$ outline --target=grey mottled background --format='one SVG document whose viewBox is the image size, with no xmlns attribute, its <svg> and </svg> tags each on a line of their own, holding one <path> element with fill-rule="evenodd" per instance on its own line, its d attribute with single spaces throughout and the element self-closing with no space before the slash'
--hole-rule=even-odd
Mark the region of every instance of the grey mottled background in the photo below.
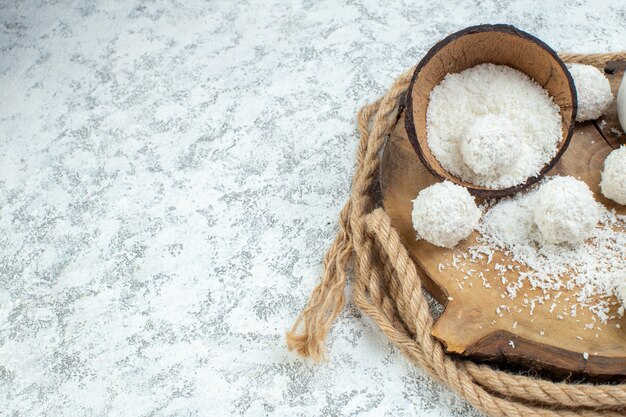
<svg viewBox="0 0 626 417">
<path fill-rule="evenodd" d="M 415 63 L 435 41 L 452 31 L 477 23 L 511 23 L 540 37 L 560 51 L 602 52 L 626 48 L 626 7 L 623 1 L 447 1 L 443 2 L 381 1 L 83 1 L 3 0 L 0 9 L 0 416 L 320 416 L 476 416 L 469 406 L 409 364 L 366 317 L 349 305 L 330 334 L 331 362 L 318 367 L 302 361 L 284 349 L 284 332 L 302 307 L 321 270 L 321 259 L 335 232 L 335 219 L 348 193 L 356 142 L 355 111 L 384 92 L 396 74 Z"/>
</svg>

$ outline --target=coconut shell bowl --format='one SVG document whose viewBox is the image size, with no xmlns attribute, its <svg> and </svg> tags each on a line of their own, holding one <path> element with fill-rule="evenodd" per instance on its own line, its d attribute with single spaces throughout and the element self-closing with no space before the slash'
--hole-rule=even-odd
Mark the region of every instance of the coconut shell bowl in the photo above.
<svg viewBox="0 0 626 417">
<path fill-rule="evenodd" d="M 513 194 L 540 180 L 558 161 L 567 148 L 574 130 L 577 102 L 574 83 L 565 65 L 558 56 L 556 52 L 536 37 L 508 25 L 481 25 L 462 30 L 447 37 L 433 46 L 416 67 L 406 97 L 406 108 L 405 127 L 407 136 L 424 166 L 438 179 L 451 181 L 465 187 L 474 195 L 480 197 L 499 197 Z M 512 67 L 527 75 L 548 91 L 554 101 L 559 107 L 562 120 L 562 137 L 557 146 L 557 153 L 540 171 L 539 175 L 529 178 L 524 182 L 512 187 L 496 189 L 479 186 L 460 179 L 444 169 L 429 148 L 427 138 L 427 111 L 431 91 L 450 73 L 457 73 L 482 63 L 490 63 Z"/>
</svg>

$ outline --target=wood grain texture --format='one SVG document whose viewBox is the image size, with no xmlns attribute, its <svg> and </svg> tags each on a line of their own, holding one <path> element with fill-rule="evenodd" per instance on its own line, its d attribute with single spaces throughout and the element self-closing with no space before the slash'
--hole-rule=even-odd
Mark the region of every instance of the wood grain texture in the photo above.
<svg viewBox="0 0 626 417">
<path fill-rule="evenodd" d="M 459 289 L 458 282 L 463 282 L 464 272 L 450 268 L 440 271 L 438 265 L 451 262 L 455 252 L 463 252 L 475 241 L 476 233 L 453 250 L 440 248 L 423 241 L 418 241 L 411 222 L 412 201 L 421 189 L 439 181 L 421 162 L 409 141 L 405 130 L 404 111 L 384 149 L 381 165 L 381 184 L 384 206 L 422 274 L 425 286 L 446 309 L 434 326 L 433 335 L 444 343 L 448 351 L 483 361 L 494 361 L 515 367 L 530 368 L 552 378 L 574 377 L 601 380 L 621 380 L 626 378 L 626 318 L 610 320 L 606 325 L 598 324 L 594 329 L 586 329 L 585 324 L 592 322 L 592 314 L 586 310 L 578 311 L 576 317 L 562 314 L 562 320 L 549 313 L 551 303 L 536 306 L 533 315 L 529 315 L 529 307 L 523 303 L 523 297 L 505 301 L 500 297 L 506 288 L 486 264 L 472 265 L 472 269 L 482 270 L 491 288 L 485 288 L 481 280 L 473 280 L 473 287 L 466 283 L 463 290 Z M 568 149 L 548 175 L 574 175 L 587 183 L 599 202 L 625 215 L 626 209 L 602 197 L 599 188 L 600 174 L 604 160 L 613 148 L 608 144 L 616 138 L 605 139 L 610 131 L 603 136 L 593 123 L 577 124 Z M 564 291 L 555 308 L 555 313 L 569 308 L 572 303 L 563 300 L 574 293 Z M 511 263 L 502 253 L 496 253 L 492 262 Z M 496 308 L 506 303 L 511 308 L 500 317 L 496 312 Z M 540 295 L 540 291 L 524 288 L 523 292 L 531 297 Z M 608 75 L 613 78 L 622 77 L 620 73 Z M 589 360 L 584 359 L 583 352 L 589 352 Z"/>
</svg>

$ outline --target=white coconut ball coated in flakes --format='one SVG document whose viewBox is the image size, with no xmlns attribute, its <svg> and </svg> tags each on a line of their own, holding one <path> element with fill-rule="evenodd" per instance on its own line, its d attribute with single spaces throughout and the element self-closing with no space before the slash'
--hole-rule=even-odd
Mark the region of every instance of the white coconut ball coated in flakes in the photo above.
<svg viewBox="0 0 626 417">
<path fill-rule="evenodd" d="M 413 226 L 419 237 L 439 247 L 452 248 L 460 241 L 468 237 L 477 228 L 481 215 L 481 211 L 477 206 L 474 199 L 466 189 L 449 181 L 445 181 L 430 186 L 422 190 L 413 202 L 413 210 L 412 214 Z"/>
<path fill-rule="evenodd" d="M 574 82 L 577 91 L 578 105 L 576 120 L 580 122 L 596 119 L 603 115 L 613 100 L 613 96 L 609 82 L 602 72 L 597 68 L 593 66 L 581 64 L 569 64 L 568 68 Z"/>
<path fill-rule="evenodd" d="M 600 185 L 602 193 L 604 196 L 622 205 L 626 205 L 626 146 L 622 146 L 609 154 L 604 163 Z"/>
<path fill-rule="evenodd" d="M 463 159 L 467 166 L 477 174 L 491 177 L 500 175 L 513 166 L 521 143 L 523 143 L 523 139 L 509 118 L 503 115 L 495 114 L 486 114 L 475 119 L 468 127 L 460 146 Z"/>
<path fill-rule="evenodd" d="M 567 176 L 563 177 L 558 176 L 551 179 L 541 185 L 537 192 L 534 209 L 534 219 L 543 239 L 547 242 L 556 244 L 567 243 L 573 244 L 583 242 L 592 235 L 601 215 L 598 204 L 595 200 L 591 191 L 585 183 L 572 177 Z"/>
</svg>

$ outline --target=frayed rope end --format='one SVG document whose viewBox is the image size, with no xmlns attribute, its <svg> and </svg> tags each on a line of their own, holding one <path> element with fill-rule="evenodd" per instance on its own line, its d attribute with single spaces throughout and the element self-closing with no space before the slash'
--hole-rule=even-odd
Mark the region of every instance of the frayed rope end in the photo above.
<svg viewBox="0 0 626 417">
<path fill-rule="evenodd" d="M 319 283 L 311 293 L 307 306 L 298 317 L 290 331 L 286 332 L 286 338 L 288 349 L 296 352 L 301 356 L 310 358 L 316 362 L 327 361 L 327 354 L 324 342 L 331 327 L 345 304 L 344 290 L 346 282 L 346 269 L 351 256 L 351 243 L 348 222 L 348 217 L 350 213 L 350 202 L 348 202 L 342 211 L 340 218 L 340 231 L 325 258 L 324 265 L 324 273 Z"/>
<path fill-rule="evenodd" d="M 312 359 L 314 362 L 319 363 L 327 361 L 327 355 L 325 345 L 323 341 L 309 334 L 296 334 L 295 329 L 286 333 L 287 346 L 290 351 L 295 351 L 298 355 Z"/>
</svg>

